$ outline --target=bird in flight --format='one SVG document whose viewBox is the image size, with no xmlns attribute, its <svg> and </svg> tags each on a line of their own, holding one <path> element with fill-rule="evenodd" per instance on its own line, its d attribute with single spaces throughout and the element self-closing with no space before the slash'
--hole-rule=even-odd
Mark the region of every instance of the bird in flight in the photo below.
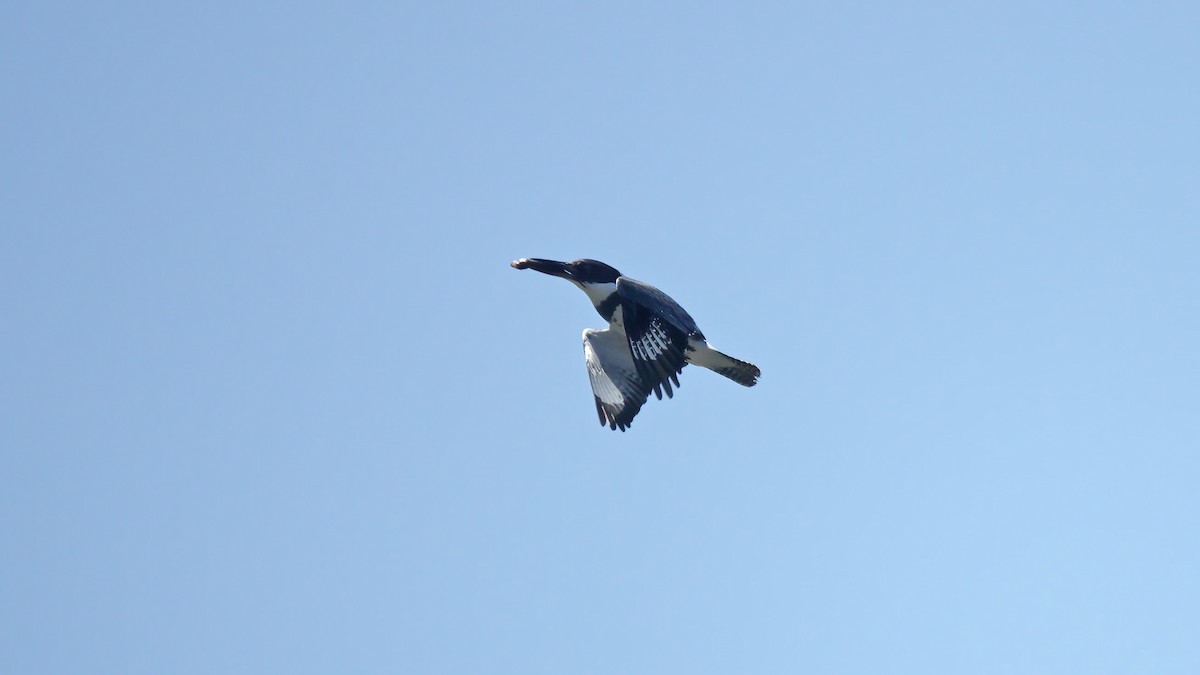
<svg viewBox="0 0 1200 675">
<path fill-rule="evenodd" d="M 660 401 L 664 390 L 669 398 L 673 396 L 672 385 L 679 386 L 678 374 L 690 363 L 712 370 L 744 386 L 754 386 L 762 373 L 757 366 L 726 355 L 711 347 L 691 316 L 674 300 L 655 287 L 625 276 L 607 264 L 589 258 L 566 262 L 534 258 L 523 258 L 510 263 L 515 269 L 529 269 L 568 280 L 585 292 L 602 318 L 610 323 L 606 330 L 587 329 L 583 331 L 584 354 L 600 423 L 625 432 L 653 390 Z"/>
</svg>

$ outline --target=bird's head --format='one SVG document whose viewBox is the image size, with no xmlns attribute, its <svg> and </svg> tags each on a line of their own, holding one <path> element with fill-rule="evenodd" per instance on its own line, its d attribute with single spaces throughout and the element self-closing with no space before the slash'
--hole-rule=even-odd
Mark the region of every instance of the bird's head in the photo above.
<svg viewBox="0 0 1200 675">
<path fill-rule="evenodd" d="M 533 269 L 542 273 L 563 278 L 580 285 L 610 284 L 615 283 L 620 274 L 618 270 L 604 263 L 590 259 L 580 259 L 570 262 L 561 262 L 547 259 L 529 258 L 522 258 L 511 263 L 512 267 L 519 269 Z"/>
</svg>

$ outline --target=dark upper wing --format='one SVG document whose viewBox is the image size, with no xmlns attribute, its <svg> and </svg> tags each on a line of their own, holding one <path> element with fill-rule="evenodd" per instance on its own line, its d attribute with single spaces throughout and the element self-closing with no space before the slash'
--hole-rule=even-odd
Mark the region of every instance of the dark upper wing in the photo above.
<svg viewBox="0 0 1200 675">
<path fill-rule="evenodd" d="M 617 283 L 617 289 L 622 298 L 622 316 L 634 363 L 643 382 L 651 385 L 657 397 L 662 399 L 662 389 L 666 389 L 667 397 L 673 396 L 671 382 L 679 386 L 678 374 L 686 363 L 685 358 L 689 335 L 702 336 L 689 315 L 670 298 L 651 286 L 621 276 Z"/>
<path fill-rule="evenodd" d="M 619 427 L 623 431 L 628 427 L 648 397 L 650 389 L 644 386 L 631 353 L 627 339 L 616 330 L 589 330 L 584 331 L 584 344 L 585 358 L 601 424 L 615 430 Z"/>
<path fill-rule="evenodd" d="M 655 313 L 662 319 L 686 335 L 691 335 L 703 339 L 703 335 L 692 318 L 682 307 L 666 294 L 653 286 L 637 280 L 622 276 L 618 278 L 616 285 L 618 293 L 624 300 L 636 303 L 642 306 L 655 308 Z"/>
</svg>

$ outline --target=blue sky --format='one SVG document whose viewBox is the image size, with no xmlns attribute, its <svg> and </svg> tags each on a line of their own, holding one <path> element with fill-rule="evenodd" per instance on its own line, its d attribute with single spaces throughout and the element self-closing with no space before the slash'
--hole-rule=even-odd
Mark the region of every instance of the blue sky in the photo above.
<svg viewBox="0 0 1200 675">
<path fill-rule="evenodd" d="M 0 671 L 18 673 L 1194 673 L 1200 671 L 1200 124 L 1200 11 L 1187 3 L 658 3 L 235 3 L 196 5 L 43 3 L 0 9 L 0 178 L 4 467 L 0 487 Z M 649 403 L 625 435 L 597 426 L 579 336 L 601 320 L 569 284 L 507 266 L 523 256 L 600 259 L 675 296 L 719 348 L 763 367 L 763 382 L 749 391 L 701 369 L 686 369 L 674 400 Z"/>
</svg>

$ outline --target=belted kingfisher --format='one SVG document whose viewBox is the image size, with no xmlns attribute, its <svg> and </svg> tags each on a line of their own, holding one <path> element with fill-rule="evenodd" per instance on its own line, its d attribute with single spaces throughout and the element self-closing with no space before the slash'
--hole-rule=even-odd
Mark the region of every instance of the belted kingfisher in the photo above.
<svg viewBox="0 0 1200 675">
<path fill-rule="evenodd" d="M 566 279 L 585 292 L 602 318 L 610 323 L 607 330 L 586 329 L 582 332 L 585 359 L 601 425 L 626 431 L 652 391 L 661 401 L 663 389 L 672 398 L 671 382 L 679 386 L 678 373 L 689 363 L 708 368 L 746 387 L 755 386 L 762 371 L 756 366 L 721 353 L 710 346 L 692 318 L 678 303 L 657 288 L 625 276 L 607 264 L 592 259 L 581 259 L 566 263 L 545 259 L 523 258 L 510 263 L 516 269 L 529 269 Z"/>
</svg>

